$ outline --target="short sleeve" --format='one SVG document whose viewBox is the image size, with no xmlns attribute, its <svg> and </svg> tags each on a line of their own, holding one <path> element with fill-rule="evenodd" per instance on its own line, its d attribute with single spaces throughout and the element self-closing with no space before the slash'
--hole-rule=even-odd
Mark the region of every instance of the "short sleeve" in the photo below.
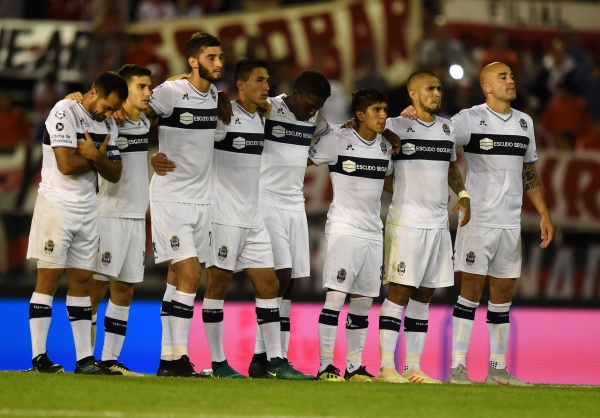
<svg viewBox="0 0 600 418">
<path fill-rule="evenodd" d="M 107 144 L 107 158 L 112 161 L 120 161 L 121 159 L 120 151 L 117 145 L 116 141 L 118 137 L 118 128 L 116 122 L 113 118 L 105 119 L 109 128 L 109 131 L 111 136 Z"/>
<path fill-rule="evenodd" d="M 173 89 L 171 86 L 172 82 L 166 82 L 153 89 L 151 97 L 150 96 L 149 106 L 157 116 L 162 117 L 167 117 L 171 115 L 173 111 L 174 105 L 174 98 Z"/>
<path fill-rule="evenodd" d="M 455 130 L 456 146 L 464 146 L 468 144 L 470 140 L 470 128 L 469 130 L 470 122 L 470 118 L 468 112 L 463 110 L 451 118 L 451 120 L 455 126 Z"/>
<path fill-rule="evenodd" d="M 538 157 L 536 147 L 534 129 L 532 118 L 528 117 L 523 119 L 527 125 L 527 131 L 529 139 L 529 143 L 524 157 L 524 162 L 529 163 L 538 162 Z"/>
<path fill-rule="evenodd" d="M 315 130 L 312 138 L 319 138 L 330 133 L 338 128 L 340 128 L 335 125 L 330 124 L 322 115 L 318 111 L 315 117 Z"/>
<path fill-rule="evenodd" d="M 316 143 L 309 148 L 309 158 L 315 165 L 326 164 L 333 164 L 337 163 L 338 157 L 338 139 L 336 133 L 330 133 L 318 139 Z"/>
<path fill-rule="evenodd" d="M 215 142 L 219 142 L 223 140 L 226 136 L 227 132 L 227 125 L 226 125 L 219 119 L 218 118 L 217 125 L 215 135 Z"/>
<path fill-rule="evenodd" d="M 45 122 L 46 129 L 49 135 L 50 144 L 53 148 L 58 147 L 77 148 L 76 117 L 73 108 L 73 104 L 71 101 L 61 100 L 54 106 Z"/>
</svg>

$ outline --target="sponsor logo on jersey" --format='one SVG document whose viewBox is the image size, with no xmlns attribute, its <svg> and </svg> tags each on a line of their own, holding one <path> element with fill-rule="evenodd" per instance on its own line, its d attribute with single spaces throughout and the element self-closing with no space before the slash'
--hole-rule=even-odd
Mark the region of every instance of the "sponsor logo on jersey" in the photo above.
<svg viewBox="0 0 600 418">
<path fill-rule="evenodd" d="M 54 244 L 53 240 L 49 240 L 45 243 L 44 250 L 45 254 L 50 255 L 53 251 L 55 247 L 55 242 Z"/>
<path fill-rule="evenodd" d="M 487 126 L 487 122 L 486 124 L 485 120 L 481 120 L 479 124 L 481 126 Z"/>
<path fill-rule="evenodd" d="M 184 125 L 188 125 L 193 123 L 194 119 L 194 118 L 192 114 L 188 112 L 185 112 L 180 115 L 180 123 Z"/>
<path fill-rule="evenodd" d="M 450 135 L 450 130 L 449 126 L 445 123 L 443 123 L 442 128 L 444 132 L 446 135 Z"/>
<path fill-rule="evenodd" d="M 359 326 L 353 323 L 351 318 L 352 317 L 348 316 L 346 322 L 346 328 L 353 329 L 358 328 Z M 350 371 L 350 366 L 349 369 Z"/>
<path fill-rule="evenodd" d="M 242 125 L 241 124 L 239 117 L 236 117 L 234 123 L 234 124 L 238 124 Z"/>
<path fill-rule="evenodd" d="M 58 119 L 62 119 L 66 115 L 66 111 L 65 110 L 61 108 L 56 111 L 54 116 Z"/>
<path fill-rule="evenodd" d="M 354 151 L 354 149 L 352 145 L 353 144 L 348 144 L 346 148 L 346 150 L 350 150 Z"/>
<path fill-rule="evenodd" d="M 170 238 L 170 243 L 171 247 L 174 251 L 178 251 L 180 246 L 180 241 L 178 237 L 176 236 L 172 236 L 171 240 Z"/>
<path fill-rule="evenodd" d="M 182 99 L 183 100 L 189 100 L 189 96 L 188 93 L 184 93 Z"/>
<path fill-rule="evenodd" d="M 285 110 L 281 107 L 279 107 L 277 111 L 278 114 L 285 114 L 284 111 Z"/>
<path fill-rule="evenodd" d="M 58 131 L 62 131 L 64 128 L 64 124 L 62 123 L 57 123 L 55 127 L 56 130 Z"/>
<path fill-rule="evenodd" d="M 413 133 L 415 132 L 412 127 L 408 127 L 406 131 L 407 132 L 413 132 Z"/>
<path fill-rule="evenodd" d="M 309 156 L 309 157 L 314 158 L 315 154 L 316 156 L 317 151 L 314 147 L 313 145 L 309 150 L 308 152 Z"/>
<path fill-rule="evenodd" d="M 223 246 L 220 247 L 218 251 L 218 258 L 222 261 L 226 259 L 228 255 L 229 249 L 228 251 L 228 247 L 223 245 Z"/>
<path fill-rule="evenodd" d="M 411 155 L 415 153 L 416 152 L 416 148 L 414 144 L 410 143 L 406 143 L 402 145 L 402 153 L 405 155 Z"/>
<path fill-rule="evenodd" d="M 284 137 L 286 133 L 286 129 L 282 126 L 280 125 L 276 125 L 278 126 L 274 126 L 272 130 L 272 135 L 278 138 L 280 138 Z"/>
<path fill-rule="evenodd" d="M 469 251 L 467 255 L 466 256 L 466 263 L 468 266 L 472 266 L 474 263 L 476 258 L 476 254 L 472 251 Z"/>
<path fill-rule="evenodd" d="M 350 160 L 347 160 L 343 162 L 342 165 L 343 170 L 349 173 L 355 172 L 357 168 L 356 163 Z"/>
<path fill-rule="evenodd" d="M 487 151 L 488 150 L 492 149 L 494 146 L 494 142 L 492 139 L 488 138 L 484 138 L 480 140 L 480 148 Z"/>
<path fill-rule="evenodd" d="M 101 261 L 104 266 L 108 266 L 110 264 L 112 257 L 111 253 L 107 251 L 103 255 L 102 253 Z"/>
<path fill-rule="evenodd" d="M 527 123 L 522 117 L 519 121 L 519 123 L 521 127 L 524 131 L 526 131 L 528 127 Z"/>
<path fill-rule="evenodd" d="M 401 261 L 397 266 L 397 271 L 398 275 L 402 276 L 405 274 L 406 270 L 406 266 L 405 262 Z"/>
<path fill-rule="evenodd" d="M 342 268 L 338 271 L 337 276 L 337 282 L 339 283 L 343 283 L 345 280 L 347 275 L 347 271 L 343 268 Z"/>
</svg>

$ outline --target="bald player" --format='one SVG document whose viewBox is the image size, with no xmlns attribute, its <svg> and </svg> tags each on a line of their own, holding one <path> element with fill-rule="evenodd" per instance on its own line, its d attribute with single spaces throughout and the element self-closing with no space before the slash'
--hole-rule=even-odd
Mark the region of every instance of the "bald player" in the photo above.
<svg viewBox="0 0 600 418">
<path fill-rule="evenodd" d="M 462 214 L 461 227 L 469 223 L 470 211 L 470 201 L 459 169 L 455 162 L 455 127 L 451 121 L 436 116 L 441 107 L 442 89 L 440 80 L 434 73 L 427 71 L 417 71 L 409 77 L 407 85 L 408 92 L 417 114 L 417 120 L 401 117 L 387 119 L 386 127 L 401 137 L 402 151 L 393 157 L 393 177 L 386 178 L 385 190 L 394 193 L 386 221 L 385 240 L 384 285 L 388 284 L 388 291 L 380 312 L 380 331 L 381 369 L 380 380 L 395 383 L 442 383 L 421 371 L 420 362 L 427 334 L 429 306 L 435 289 L 452 286 L 454 282 L 451 239 L 448 223 L 448 186 L 460 197 L 453 209 L 453 214 L 460 210 Z M 407 303 L 404 324 L 406 348 L 406 361 L 402 375 L 396 371 L 394 357 L 400 329 L 402 310 Z M 422 189 L 421 184 L 427 184 L 427 190 Z"/>
<path fill-rule="evenodd" d="M 461 290 L 453 314 L 453 332 L 452 361 L 449 382 L 456 384 L 471 384 L 466 367 L 466 357 L 474 323 L 476 309 L 479 305 L 486 279 L 489 276 L 490 300 L 488 304 L 487 323 L 490 340 L 490 362 L 486 384 L 524 386 L 529 384 L 514 377 L 506 370 L 506 353 L 510 328 L 509 312 L 517 279 L 521 274 L 521 231 L 520 220 L 523 190 L 540 215 L 541 242 L 539 247 L 545 250 L 552 241 L 554 230 L 535 165 L 537 157 L 532 119 L 527 114 L 511 108 L 511 103 L 516 97 L 516 89 L 512 70 L 505 63 L 493 62 L 482 69 L 479 82 L 487 102 L 460 112 L 451 119 L 456 128 L 457 145 L 462 145 L 467 159 L 466 186 L 471 196 L 472 217 L 469 224 L 458 230 L 455 245 L 455 271 L 462 272 Z M 409 107 L 401 113 L 415 119 L 415 110 Z"/>
</svg>

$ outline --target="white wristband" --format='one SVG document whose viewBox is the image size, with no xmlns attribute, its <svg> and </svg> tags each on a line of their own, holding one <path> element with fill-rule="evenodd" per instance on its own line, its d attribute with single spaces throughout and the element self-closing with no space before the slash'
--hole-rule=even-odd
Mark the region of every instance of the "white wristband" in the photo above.
<svg viewBox="0 0 600 418">
<path fill-rule="evenodd" d="M 463 198 L 467 198 L 470 199 L 470 195 L 469 194 L 466 190 L 463 190 L 458 193 L 458 195 L 459 199 Z"/>
</svg>

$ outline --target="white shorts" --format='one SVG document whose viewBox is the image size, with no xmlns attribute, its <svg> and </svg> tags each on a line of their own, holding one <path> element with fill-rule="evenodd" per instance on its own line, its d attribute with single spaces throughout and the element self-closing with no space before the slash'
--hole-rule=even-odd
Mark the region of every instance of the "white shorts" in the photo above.
<svg viewBox="0 0 600 418">
<path fill-rule="evenodd" d="M 458 230 L 455 243 L 455 270 L 478 275 L 489 275 L 495 278 L 517 278 L 521 276 L 522 253 L 521 245 L 521 228 L 510 229 L 492 228 L 468 224 Z"/>
<path fill-rule="evenodd" d="M 97 210 L 87 213 L 79 213 L 68 211 L 53 205 L 38 195 L 34 210 L 28 244 L 27 257 L 40 260 L 60 268 L 75 268 L 93 271 L 95 269 L 98 252 L 99 231 Z"/>
<path fill-rule="evenodd" d="M 292 278 L 310 277 L 310 261 L 308 227 L 306 215 L 305 211 L 289 210 L 264 205 L 260 205 L 265 222 L 266 228 L 270 236 L 274 260 L 275 270 L 292 268 Z"/>
<path fill-rule="evenodd" d="M 97 266 L 95 270 L 98 274 L 94 274 L 94 279 L 106 281 L 111 280 L 117 280 L 128 283 L 138 283 L 143 281 L 144 274 L 146 233 L 145 228 L 145 219 L 100 218 L 100 239 Z"/>
<path fill-rule="evenodd" d="M 195 257 L 199 259 L 199 263 L 206 263 L 210 258 L 211 232 L 210 214 L 211 206 L 204 204 L 194 204 L 171 202 L 154 202 L 150 201 L 151 224 L 155 262 L 160 263 L 166 261 L 176 262 Z"/>
<path fill-rule="evenodd" d="M 325 234 L 327 245 L 326 259 L 323 270 L 323 288 L 335 290 L 347 293 L 370 297 L 379 297 L 381 287 L 381 276 L 383 257 L 383 241 L 339 234 Z"/>
<path fill-rule="evenodd" d="M 214 266 L 231 271 L 237 271 L 249 268 L 274 268 L 273 254 L 269 235 L 264 224 L 256 228 L 247 228 L 213 223 L 212 228 L 212 234 L 213 244 L 211 248 L 211 257 L 206 267 Z"/>
<path fill-rule="evenodd" d="M 454 282 L 452 243 L 449 228 L 423 229 L 396 225 L 387 222 L 385 232 L 385 272 L 383 284 L 394 283 L 415 287 L 439 288 L 452 286 Z"/>
</svg>

